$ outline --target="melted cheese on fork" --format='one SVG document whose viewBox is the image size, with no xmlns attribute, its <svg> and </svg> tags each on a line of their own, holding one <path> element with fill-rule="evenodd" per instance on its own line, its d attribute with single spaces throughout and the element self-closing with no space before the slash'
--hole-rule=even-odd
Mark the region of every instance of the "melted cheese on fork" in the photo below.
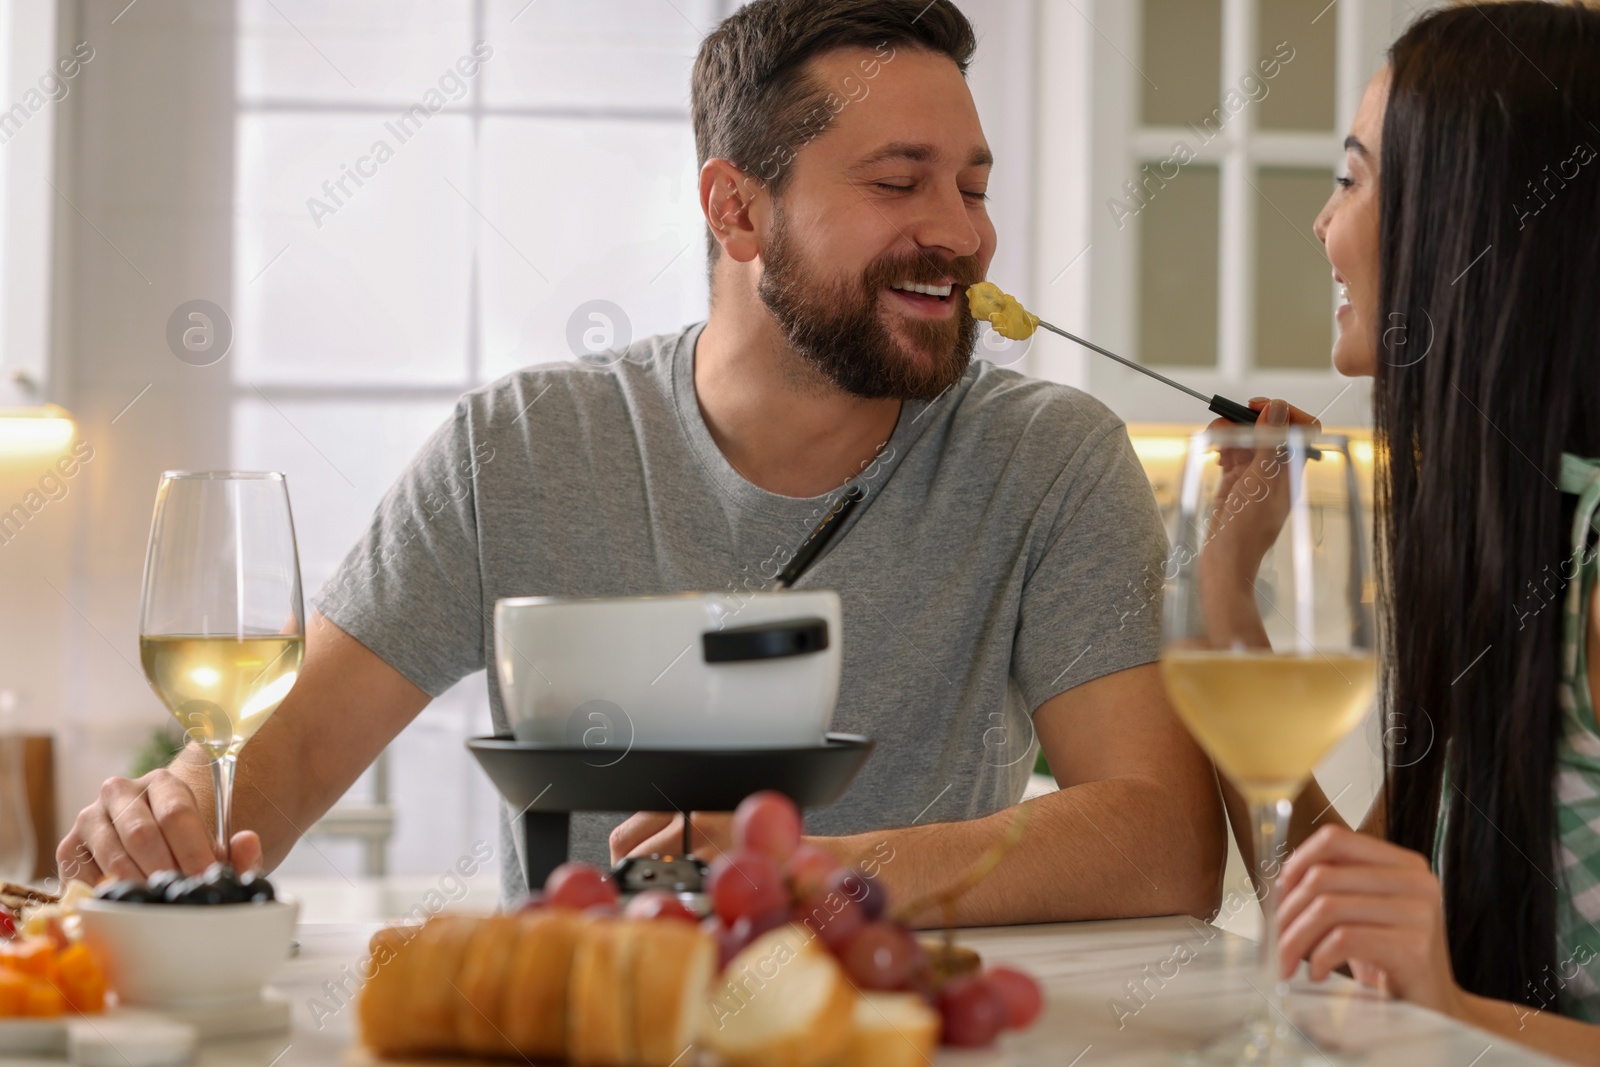
<svg viewBox="0 0 1600 1067">
<path fill-rule="evenodd" d="M 1016 298 L 1003 292 L 999 287 L 989 282 L 981 282 L 968 287 L 967 292 L 969 307 L 974 317 L 989 322 L 998 333 L 1011 340 L 1024 340 L 1031 336 L 1039 326 L 1039 318 L 1026 310 Z"/>
</svg>

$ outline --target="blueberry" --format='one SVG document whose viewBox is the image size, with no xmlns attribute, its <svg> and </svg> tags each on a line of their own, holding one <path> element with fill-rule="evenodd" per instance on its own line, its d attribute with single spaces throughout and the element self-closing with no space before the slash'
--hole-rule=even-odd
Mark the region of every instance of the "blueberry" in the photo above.
<svg viewBox="0 0 1600 1067">
<path fill-rule="evenodd" d="M 240 881 L 241 888 L 246 894 L 246 899 L 252 902 L 263 902 L 275 900 L 275 891 L 270 881 L 258 872 L 252 871 L 241 876 Z"/>
<path fill-rule="evenodd" d="M 163 898 L 166 903 L 181 904 L 190 903 L 189 897 L 193 891 L 200 886 L 200 877 L 180 878 L 170 883 L 164 891 Z"/>
<path fill-rule="evenodd" d="M 230 881 L 237 881 L 237 876 L 233 868 L 229 865 L 218 861 L 209 866 L 200 878 L 203 883 L 209 885 L 220 885 Z"/>
<path fill-rule="evenodd" d="M 207 884 L 202 877 L 190 878 L 175 884 L 168 892 L 167 901 L 174 904 L 209 906 L 223 903 L 222 891 L 218 886 Z"/>
<path fill-rule="evenodd" d="M 160 902 L 165 899 L 165 895 L 170 886 L 181 879 L 181 874 L 178 870 L 167 869 L 155 872 L 149 876 L 145 884 L 151 895 L 151 900 Z"/>
<path fill-rule="evenodd" d="M 98 899 L 113 901 L 128 901 L 136 894 L 141 894 L 146 892 L 144 885 L 136 880 L 122 880 L 99 887 L 93 895 Z"/>
</svg>

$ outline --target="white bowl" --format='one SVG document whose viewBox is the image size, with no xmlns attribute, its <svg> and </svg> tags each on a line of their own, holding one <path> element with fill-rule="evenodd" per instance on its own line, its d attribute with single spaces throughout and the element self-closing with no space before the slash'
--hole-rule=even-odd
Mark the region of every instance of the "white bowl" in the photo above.
<svg viewBox="0 0 1600 1067">
<path fill-rule="evenodd" d="M 599 759 L 623 757 L 630 749 L 780 748 L 820 745 L 831 723 L 839 687 L 842 639 L 840 599 L 831 589 L 736 594 L 689 593 L 654 597 L 590 598 L 529 597 L 500 599 L 495 606 L 495 654 L 504 707 L 516 739 L 529 743 L 590 748 Z M 766 628 L 783 653 L 735 661 L 724 660 L 729 638 L 753 628 Z"/>
<path fill-rule="evenodd" d="M 77 904 L 86 942 L 105 966 L 108 982 L 123 1004 L 157 1007 L 209 1006 L 257 1001 L 267 980 L 288 957 L 290 941 L 300 908 L 296 900 L 218 905 L 185 905 L 123 902 L 88 899 Z"/>
</svg>

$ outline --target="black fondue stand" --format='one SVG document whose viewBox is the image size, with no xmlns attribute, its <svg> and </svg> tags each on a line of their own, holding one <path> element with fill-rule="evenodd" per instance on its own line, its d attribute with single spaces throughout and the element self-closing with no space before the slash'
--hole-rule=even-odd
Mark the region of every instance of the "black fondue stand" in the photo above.
<svg viewBox="0 0 1600 1067">
<path fill-rule="evenodd" d="M 656 811 L 673 808 L 686 816 L 693 811 L 732 811 L 745 796 L 764 789 L 786 793 L 800 808 L 824 806 L 837 801 L 871 753 L 874 742 L 858 735 L 828 734 L 821 745 L 778 749 L 629 749 L 616 756 L 609 749 L 528 744 L 503 735 L 470 739 L 466 744 L 502 795 L 519 814 L 525 837 L 524 872 L 530 891 L 543 885 L 549 873 L 569 858 L 571 814 L 580 811 Z M 738 662 L 812 653 L 826 649 L 830 637 L 825 619 L 804 618 L 708 632 L 702 635 L 702 654 L 708 662 Z M 789 588 L 829 542 L 865 493 L 853 485 L 824 517 L 777 579 L 780 588 Z"/>
</svg>

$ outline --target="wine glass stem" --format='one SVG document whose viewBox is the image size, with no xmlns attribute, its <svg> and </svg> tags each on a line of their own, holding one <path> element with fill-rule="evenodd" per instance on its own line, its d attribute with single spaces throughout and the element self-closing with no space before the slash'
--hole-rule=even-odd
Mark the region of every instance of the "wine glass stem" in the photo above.
<svg viewBox="0 0 1600 1067">
<path fill-rule="evenodd" d="M 217 852 L 219 860 L 224 863 L 230 862 L 230 844 L 232 833 L 232 807 L 236 762 L 236 757 L 230 754 L 217 757 L 212 763 L 216 811 L 217 841 Z"/>
<path fill-rule="evenodd" d="M 1292 800 L 1285 798 L 1252 802 L 1255 831 L 1255 852 L 1259 873 L 1262 934 L 1260 945 L 1261 994 L 1267 999 L 1269 1014 L 1276 1016 L 1280 1009 L 1281 998 L 1278 951 L 1279 932 L 1277 911 L 1278 903 L 1277 880 L 1283 857 L 1292 808 Z"/>
</svg>

